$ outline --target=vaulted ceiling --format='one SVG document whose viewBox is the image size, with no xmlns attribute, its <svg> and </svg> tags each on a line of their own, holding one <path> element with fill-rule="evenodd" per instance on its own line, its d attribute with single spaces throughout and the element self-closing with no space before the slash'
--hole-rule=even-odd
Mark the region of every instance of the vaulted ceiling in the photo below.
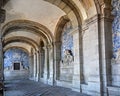
<svg viewBox="0 0 120 96">
<path fill-rule="evenodd" d="M 71 22 L 73 26 L 73 28 L 80 25 L 81 24 L 86 20 L 92 17 L 97 14 L 101 14 L 99 13 L 102 12 L 101 7 L 103 3 L 103 2 L 107 2 L 107 4 L 111 4 L 111 0 L 0 0 L 0 4 L 2 7 L 2 8 L 6 10 L 6 19 L 4 23 L 2 25 L 2 30 L 4 34 L 2 34 L 4 43 L 4 48 L 5 50 L 10 48 L 13 47 L 22 47 L 25 49 L 30 51 L 30 49 L 35 47 L 39 47 L 39 44 L 41 41 L 45 43 L 49 43 L 54 42 L 51 40 L 54 40 L 57 25 L 58 25 L 59 21 L 62 16 L 67 16 L 67 17 Z M 40 48 L 36 48 L 35 50 L 39 49 Z"/>
</svg>

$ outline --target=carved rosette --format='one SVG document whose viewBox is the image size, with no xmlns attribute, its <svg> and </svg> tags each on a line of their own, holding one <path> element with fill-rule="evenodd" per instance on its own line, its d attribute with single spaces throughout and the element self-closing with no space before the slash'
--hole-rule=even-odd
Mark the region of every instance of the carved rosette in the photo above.
<svg viewBox="0 0 120 96">
<path fill-rule="evenodd" d="M 113 8 L 112 13 L 114 16 L 114 20 L 112 26 L 112 30 L 113 44 L 113 57 L 111 61 L 111 63 L 115 64 L 118 63 L 120 64 L 120 57 L 119 59 L 120 53 L 120 0 L 112 0 L 112 4 Z"/>
</svg>

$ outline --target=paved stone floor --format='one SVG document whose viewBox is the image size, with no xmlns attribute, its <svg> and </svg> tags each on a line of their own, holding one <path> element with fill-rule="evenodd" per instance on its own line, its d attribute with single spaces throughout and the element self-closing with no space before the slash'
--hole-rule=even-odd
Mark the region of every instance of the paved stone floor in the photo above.
<svg viewBox="0 0 120 96">
<path fill-rule="evenodd" d="M 4 92 L 4 96 L 88 96 L 88 95 L 77 93 L 79 92 L 75 92 L 67 88 L 58 87 L 46 85 L 42 83 L 38 82 L 40 83 L 28 80 L 13 80 L 11 81 L 5 81 L 5 86 L 6 90 Z"/>
</svg>

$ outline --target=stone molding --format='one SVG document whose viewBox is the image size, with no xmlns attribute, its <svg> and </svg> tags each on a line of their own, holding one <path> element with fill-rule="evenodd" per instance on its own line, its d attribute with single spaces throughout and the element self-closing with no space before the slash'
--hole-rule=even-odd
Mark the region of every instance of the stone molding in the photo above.
<svg viewBox="0 0 120 96">
<path fill-rule="evenodd" d="M 70 32 L 71 35 L 76 34 L 74 33 L 79 32 L 80 28 L 81 27 L 76 26 L 78 27 L 73 28 Z"/>
</svg>

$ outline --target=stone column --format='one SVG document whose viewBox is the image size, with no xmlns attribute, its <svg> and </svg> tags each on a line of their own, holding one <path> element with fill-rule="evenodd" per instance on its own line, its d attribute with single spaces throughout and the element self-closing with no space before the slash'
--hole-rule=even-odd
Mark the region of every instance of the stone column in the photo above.
<svg viewBox="0 0 120 96">
<path fill-rule="evenodd" d="M 2 40 L 0 38 L 0 80 L 3 80 L 4 79 L 3 74 L 4 69 L 3 58 L 3 51 L 2 44 Z"/>
<path fill-rule="evenodd" d="M 55 42 L 54 45 L 55 45 L 54 52 L 54 71 L 55 77 L 54 75 L 54 80 L 60 80 L 60 68 L 61 54 L 61 42 Z"/>
<path fill-rule="evenodd" d="M 45 56 L 44 61 L 45 59 L 44 64 L 44 77 L 43 75 L 44 79 L 44 83 L 47 84 L 48 82 L 48 58 L 49 60 L 48 55 L 48 49 L 46 45 L 44 48 L 43 48 L 45 52 Z"/>
<path fill-rule="evenodd" d="M 40 71 L 40 60 L 39 51 L 37 51 L 36 55 L 37 53 L 37 72 L 36 81 L 39 81 Z"/>
<path fill-rule="evenodd" d="M 40 78 L 43 78 L 44 68 L 44 60 L 45 62 L 44 58 L 45 60 L 44 56 L 45 57 L 44 55 L 45 53 L 43 48 L 40 48 Z"/>
<path fill-rule="evenodd" d="M 37 69 L 37 57 L 35 52 L 33 56 L 34 56 L 34 68 L 33 72 L 34 76 L 33 74 L 34 80 L 36 80 L 36 76 L 37 72 L 36 73 Z"/>
<path fill-rule="evenodd" d="M 33 75 L 33 54 L 30 54 L 29 57 L 29 77 L 32 81 Z"/>
<path fill-rule="evenodd" d="M 0 33 L 0 80 L 3 80 L 4 78 L 3 71 L 4 71 L 3 58 L 3 51 L 2 38 L 1 31 Z M 5 20 L 5 10 L 4 9 L 0 9 L 0 31 L 1 29 L 1 25 Z"/>
<path fill-rule="evenodd" d="M 107 91 L 107 86 L 110 86 L 111 84 L 111 60 L 113 54 L 112 53 L 113 44 L 112 43 L 112 28 L 113 16 L 111 14 L 111 5 L 107 6 L 106 5 L 108 4 L 102 4 L 102 7 L 101 5 L 103 12 L 103 14 L 99 16 L 99 26 L 98 26 L 100 30 L 99 31 L 99 35 L 100 39 L 99 37 L 100 43 L 99 41 L 100 45 L 100 53 L 101 51 L 100 56 L 100 71 L 101 77 L 100 75 L 101 89 L 102 89 L 101 92 L 101 96 L 106 96 L 108 94 Z"/>
<path fill-rule="evenodd" d="M 53 53 L 53 48 L 52 44 L 49 44 L 48 46 L 49 58 L 49 73 L 48 84 L 53 85 L 54 81 L 54 68 L 53 70 L 54 67 L 54 63 L 53 65 L 54 61 L 53 63 L 53 56 L 54 58 Z"/>
</svg>

